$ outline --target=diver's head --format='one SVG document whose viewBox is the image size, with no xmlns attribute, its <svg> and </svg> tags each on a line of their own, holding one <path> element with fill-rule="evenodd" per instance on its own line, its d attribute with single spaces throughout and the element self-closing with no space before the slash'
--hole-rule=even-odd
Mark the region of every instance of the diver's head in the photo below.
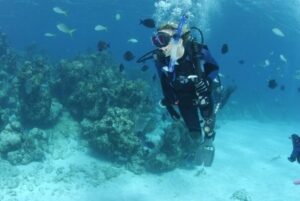
<svg viewBox="0 0 300 201">
<path fill-rule="evenodd" d="M 167 48 L 170 43 L 172 38 L 174 38 L 175 34 L 176 34 L 178 25 L 174 23 L 170 23 L 170 22 L 168 23 L 163 25 L 158 28 L 156 33 L 155 34 L 152 38 L 152 43 L 158 48 L 163 50 Z M 185 40 L 185 39 L 183 36 L 185 36 L 188 31 L 187 27 L 186 26 L 183 30 L 182 34 L 182 39 Z"/>
<path fill-rule="evenodd" d="M 158 48 L 163 48 L 170 44 L 171 39 L 174 35 L 176 31 L 176 30 L 175 26 L 171 26 L 171 24 L 165 24 L 167 25 L 160 26 L 155 34 L 152 38 L 152 43 Z"/>
</svg>

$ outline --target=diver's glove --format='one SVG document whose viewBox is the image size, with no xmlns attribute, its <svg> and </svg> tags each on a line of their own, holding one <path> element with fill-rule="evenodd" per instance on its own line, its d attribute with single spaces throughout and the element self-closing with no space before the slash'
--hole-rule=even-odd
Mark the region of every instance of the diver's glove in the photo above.
<svg viewBox="0 0 300 201">
<path fill-rule="evenodd" d="M 203 94 L 209 91 L 209 81 L 206 79 L 201 78 L 197 83 L 195 83 L 196 92 L 199 94 Z"/>
<path fill-rule="evenodd" d="M 210 104 L 211 104 L 210 88 L 210 84 L 208 80 L 203 78 L 202 78 L 197 82 L 196 82 L 194 86 L 195 86 L 196 93 L 197 97 L 196 104 L 200 106 L 206 106 Z"/>
<path fill-rule="evenodd" d="M 171 103 L 164 98 L 165 99 L 160 100 L 159 104 L 161 107 L 165 107 L 173 120 L 179 120 L 180 118 L 180 116 L 174 108 Z"/>
</svg>

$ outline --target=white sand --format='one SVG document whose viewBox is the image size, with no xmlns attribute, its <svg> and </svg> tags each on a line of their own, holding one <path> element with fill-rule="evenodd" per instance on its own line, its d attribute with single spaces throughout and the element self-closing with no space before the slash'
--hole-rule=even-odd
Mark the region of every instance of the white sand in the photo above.
<svg viewBox="0 0 300 201">
<path fill-rule="evenodd" d="M 198 175 L 202 168 L 192 169 L 179 169 L 159 175 L 148 174 L 136 175 L 122 169 L 115 169 L 120 174 L 106 180 L 102 170 L 110 165 L 91 157 L 73 142 L 69 140 L 67 148 L 63 147 L 64 151 L 59 159 L 54 155 L 52 160 L 48 160 L 44 164 L 36 163 L 26 166 L 12 167 L 4 161 L 0 161 L 0 201 L 7 201 L 108 201 L 221 201 L 232 200 L 231 196 L 235 191 L 244 189 L 252 199 L 252 201 L 300 201 L 300 185 L 294 185 L 293 180 L 300 179 L 300 164 L 288 162 L 287 158 L 291 152 L 291 143 L 288 137 L 291 133 L 300 132 L 300 123 L 285 124 L 277 122 L 272 123 L 261 123 L 250 121 L 231 121 L 222 123 L 221 127 L 217 130 L 216 147 L 216 155 L 213 167 L 205 169 Z"/>
</svg>

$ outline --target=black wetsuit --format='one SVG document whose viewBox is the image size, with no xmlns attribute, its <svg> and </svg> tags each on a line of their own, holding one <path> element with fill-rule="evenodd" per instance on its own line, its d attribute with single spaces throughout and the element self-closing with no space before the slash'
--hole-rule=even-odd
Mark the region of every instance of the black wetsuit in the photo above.
<svg viewBox="0 0 300 201">
<path fill-rule="evenodd" d="M 212 130 L 214 126 L 214 102 L 210 100 L 210 104 L 204 107 L 201 107 L 194 102 L 197 98 L 195 87 L 195 83 L 191 79 L 187 79 L 188 76 L 197 74 L 196 68 L 200 68 L 195 64 L 201 62 L 201 70 L 203 78 L 209 81 L 210 89 L 212 86 L 214 80 L 218 78 L 218 73 L 219 67 L 211 55 L 207 47 L 191 41 L 189 41 L 184 44 L 185 51 L 184 55 L 179 59 L 177 61 L 179 65 L 175 65 L 174 74 L 165 72 L 163 67 L 168 66 L 171 57 L 165 57 L 163 53 L 159 52 L 155 61 L 155 63 L 160 79 L 165 102 L 172 105 L 178 105 L 179 112 L 188 128 L 191 133 L 199 133 L 190 137 L 198 139 L 201 135 L 201 125 L 198 110 L 199 109 L 204 122 L 210 122 Z M 196 44 L 198 52 L 196 51 L 190 45 Z M 211 97 L 211 89 L 209 91 Z"/>
<path fill-rule="evenodd" d="M 297 160 L 298 163 L 300 163 L 300 138 L 297 134 L 293 134 L 291 137 L 293 146 L 293 149 L 291 154 L 289 158 L 288 156 L 288 160 L 291 162 L 293 162 Z"/>
</svg>

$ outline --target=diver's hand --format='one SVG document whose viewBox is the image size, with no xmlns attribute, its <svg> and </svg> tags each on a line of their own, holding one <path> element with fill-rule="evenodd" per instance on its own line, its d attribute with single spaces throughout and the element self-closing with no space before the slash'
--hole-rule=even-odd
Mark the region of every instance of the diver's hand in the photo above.
<svg viewBox="0 0 300 201">
<path fill-rule="evenodd" d="M 196 83 L 195 84 L 195 88 L 197 96 L 202 96 L 207 93 L 209 92 L 209 86 L 210 84 L 208 80 L 203 78 L 202 78 Z"/>
<path fill-rule="evenodd" d="M 199 81 L 200 82 L 195 83 L 195 89 L 197 97 L 197 99 L 195 101 L 195 105 L 203 106 L 207 106 L 211 104 L 212 104 L 211 96 L 210 91 L 210 84 L 208 80 L 206 79 L 201 78 Z"/>
<path fill-rule="evenodd" d="M 165 99 L 160 100 L 159 105 L 162 107 L 166 108 L 168 112 L 173 120 L 179 120 L 180 118 L 180 116 L 171 104 L 164 98 Z"/>
</svg>

